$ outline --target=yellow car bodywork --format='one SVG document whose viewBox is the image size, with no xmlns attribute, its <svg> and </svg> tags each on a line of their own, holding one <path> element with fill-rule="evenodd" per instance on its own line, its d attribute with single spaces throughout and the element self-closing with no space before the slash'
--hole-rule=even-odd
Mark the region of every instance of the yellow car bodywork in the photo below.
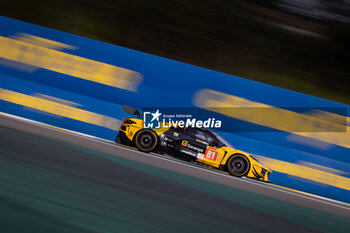
<svg viewBox="0 0 350 233">
<path fill-rule="evenodd" d="M 242 151 L 232 148 L 224 146 L 225 147 L 218 148 L 207 146 L 207 149 L 217 152 L 217 156 L 215 161 L 209 159 L 205 156 L 197 157 L 196 161 L 205 164 L 209 165 L 216 168 L 225 167 L 228 161 L 232 156 L 237 155 L 243 155 L 248 159 L 250 166 L 248 173 L 246 175 L 247 177 L 252 178 L 263 181 L 268 182 L 268 176 L 272 171 L 259 162 L 246 152 Z M 123 119 L 123 122 L 120 128 L 121 132 L 125 133 L 126 137 L 131 141 L 133 141 L 135 136 L 139 130 L 143 129 L 143 120 L 139 119 L 127 117 Z M 169 130 L 169 127 L 164 127 L 163 125 L 158 129 L 151 129 L 159 136 L 168 130 Z M 130 120 L 134 122 L 133 124 L 124 123 Z"/>
</svg>

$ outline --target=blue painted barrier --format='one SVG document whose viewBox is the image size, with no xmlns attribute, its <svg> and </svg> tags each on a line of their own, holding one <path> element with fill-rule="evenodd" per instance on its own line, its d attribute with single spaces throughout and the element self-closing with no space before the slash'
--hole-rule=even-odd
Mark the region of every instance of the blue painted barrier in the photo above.
<svg viewBox="0 0 350 233">
<path fill-rule="evenodd" d="M 114 140 L 120 121 L 126 114 L 122 111 L 121 104 L 139 107 L 200 107 L 197 102 L 198 97 L 203 98 L 203 93 L 208 97 L 214 92 L 224 96 L 219 100 L 229 105 L 233 101 L 240 103 L 261 104 L 268 106 L 281 108 L 300 107 L 324 108 L 342 107 L 350 110 L 348 105 L 338 103 L 261 83 L 137 51 L 4 17 L 0 17 L 0 111 L 111 140 Z M 305 135 L 278 129 L 276 132 L 225 132 L 219 133 L 236 147 L 251 153 L 261 155 L 261 159 L 268 165 L 277 168 L 269 178 L 274 183 L 344 201 L 350 202 L 350 159 L 348 155 L 350 151 L 350 138 L 347 132 L 335 134 L 319 135 Z M 287 165 L 294 171 L 301 168 L 300 174 L 277 169 Z M 335 180 L 321 181 L 315 176 L 330 177 Z M 242 124 L 254 124 L 238 118 Z"/>
</svg>

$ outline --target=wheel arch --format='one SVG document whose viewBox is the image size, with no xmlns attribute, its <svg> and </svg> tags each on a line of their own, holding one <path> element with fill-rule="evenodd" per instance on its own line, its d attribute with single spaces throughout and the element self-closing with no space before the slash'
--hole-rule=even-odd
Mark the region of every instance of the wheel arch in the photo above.
<svg viewBox="0 0 350 233">
<path fill-rule="evenodd" d="M 249 154 L 243 151 L 238 150 L 230 148 L 226 148 L 225 150 L 225 154 L 222 160 L 221 159 L 220 165 L 226 166 L 227 161 L 234 155 L 236 154 L 240 154 L 246 157 L 249 161 L 250 163 L 250 158 Z"/>
</svg>

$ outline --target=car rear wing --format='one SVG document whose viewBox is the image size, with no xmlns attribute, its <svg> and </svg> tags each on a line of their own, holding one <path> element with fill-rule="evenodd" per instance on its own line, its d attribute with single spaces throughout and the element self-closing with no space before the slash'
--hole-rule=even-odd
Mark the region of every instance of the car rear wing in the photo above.
<svg viewBox="0 0 350 233">
<path fill-rule="evenodd" d="M 142 119 L 141 118 L 140 112 L 136 109 L 126 105 L 123 105 L 122 107 L 125 112 L 129 114 L 136 115 L 138 119 Z"/>
</svg>

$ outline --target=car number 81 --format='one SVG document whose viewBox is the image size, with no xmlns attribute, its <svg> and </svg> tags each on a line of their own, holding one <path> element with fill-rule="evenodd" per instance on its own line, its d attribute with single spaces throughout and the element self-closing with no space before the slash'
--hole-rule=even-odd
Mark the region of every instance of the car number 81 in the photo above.
<svg viewBox="0 0 350 233">
<path fill-rule="evenodd" d="M 216 161 L 218 153 L 217 152 L 215 149 L 216 148 L 212 148 L 208 147 L 206 150 L 204 156 L 205 154 L 205 158 L 213 161 Z"/>
</svg>

